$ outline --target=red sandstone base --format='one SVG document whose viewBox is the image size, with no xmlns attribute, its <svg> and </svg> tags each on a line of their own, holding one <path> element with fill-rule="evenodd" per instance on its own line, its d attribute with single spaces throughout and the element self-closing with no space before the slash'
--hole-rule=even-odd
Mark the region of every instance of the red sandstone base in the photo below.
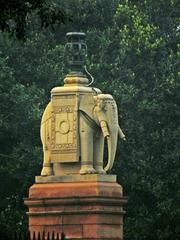
<svg viewBox="0 0 180 240">
<path fill-rule="evenodd" d="M 25 203 L 29 209 L 28 216 L 29 214 L 29 229 L 32 235 L 34 232 L 42 234 L 44 232 L 46 236 L 49 231 L 50 235 L 54 231 L 56 236 L 57 231 L 60 235 L 63 231 L 66 237 L 65 239 L 88 239 L 94 240 L 96 239 L 123 240 L 123 213 L 122 206 L 126 201 L 122 195 L 122 188 L 118 183 L 100 182 L 78 182 L 76 183 L 52 183 L 34 184 L 29 191 L 29 198 L 25 200 Z"/>
</svg>

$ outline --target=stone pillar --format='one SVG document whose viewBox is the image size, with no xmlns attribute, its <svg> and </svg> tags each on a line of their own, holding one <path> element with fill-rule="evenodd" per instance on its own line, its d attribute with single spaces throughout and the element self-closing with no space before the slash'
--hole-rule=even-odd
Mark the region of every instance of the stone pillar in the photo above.
<svg viewBox="0 0 180 240">
<path fill-rule="evenodd" d="M 29 217 L 29 229 L 32 236 L 35 231 L 37 236 L 39 231 L 41 235 L 44 233 L 47 238 L 48 231 L 51 236 L 52 232 L 60 234 L 64 233 L 66 237 L 65 239 L 87 239 L 91 240 L 96 239 L 101 240 L 106 239 L 113 240 L 111 239 L 122 240 L 123 238 L 123 205 L 127 200 L 123 197 L 122 188 L 116 181 L 116 175 L 106 175 L 90 174 L 88 175 L 65 176 L 59 177 L 60 176 L 41 177 L 43 176 L 36 177 L 36 183 L 29 189 L 29 198 L 25 199 L 25 203 L 29 209 L 28 215 Z"/>
<path fill-rule="evenodd" d="M 35 232 L 38 240 L 38 233 L 45 234 L 46 238 L 48 233 L 53 233 L 65 234 L 66 239 L 72 239 L 123 240 L 123 204 L 127 201 L 123 196 L 122 188 L 116 181 L 116 175 L 106 175 L 112 168 L 115 157 L 118 135 L 125 140 L 125 136 L 120 128 L 118 121 L 118 113 L 115 101 L 111 95 L 107 94 L 102 94 L 100 90 L 89 85 L 94 81 L 89 82 L 87 76 L 83 74 L 84 69 L 89 74 L 85 66 L 86 46 L 84 42 L 85 33 L 67 33 L 68 42 L 66 48 L 68 52 L 68 60 L 71 70 L 64 80 L 64 86 L 55 87 L 51 91 L 51 100 L 47 106 L 43 114 L 41 124 L 41 139 L 43 146 L 44 157 L 41 175 L 36 177 L 35 184 L 29 189 L 29 197 L 24 201 L 28 208 L 29 224 L 29 228 L 31 235 Z M 108 160 L 105 168 L 103 161 L 105 139 L 106 139 L 108 148 Z"/>
</svg>

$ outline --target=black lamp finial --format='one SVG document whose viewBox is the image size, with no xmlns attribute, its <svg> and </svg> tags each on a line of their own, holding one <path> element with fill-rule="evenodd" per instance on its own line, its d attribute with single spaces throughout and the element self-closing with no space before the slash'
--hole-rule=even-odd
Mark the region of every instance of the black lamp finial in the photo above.
<svg viewBox="0 0 180 240">
<path fill-rule="evenodd" d="M 66 54 L 67 58 L 67 62 L 69 66 L 70 70 L 69 74 L 72 75 L 82 75 L 85 64 L 87 53 L 87 46 L 85 42 L 86 34 L 82 32 L 69 32 L 66 34 L 67 42 L 65 46 Z"/>
</svg>

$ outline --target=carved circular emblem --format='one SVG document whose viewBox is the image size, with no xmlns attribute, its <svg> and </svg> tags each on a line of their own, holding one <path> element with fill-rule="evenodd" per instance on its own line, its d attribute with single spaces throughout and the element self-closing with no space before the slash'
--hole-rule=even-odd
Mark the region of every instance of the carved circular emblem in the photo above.
<svg viewBox="0 0 180 240">
<path fill-rule="evenodd" d="M 65 134 L 67 134 L 69 132 L 70 128 L 69 122 L 66 120 L 64 120 L 60 122 L 59 125 L 59 129 L 60 133 Z"/>
</svg>

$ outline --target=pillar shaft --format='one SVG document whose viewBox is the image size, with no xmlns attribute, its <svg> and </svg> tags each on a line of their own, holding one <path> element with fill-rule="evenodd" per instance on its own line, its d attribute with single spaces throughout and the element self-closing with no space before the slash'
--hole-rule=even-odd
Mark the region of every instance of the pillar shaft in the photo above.
<svg viewBox="0 0 180 240">
<path fill-rule="evenodd" d="M 111 181 L 107 182 L 107 175 L 105 180 L 100 177 L 90 181 L 83 181 L 83 177 L 80 175 L 81 182 L 68 182 L 60 183 L 56 182 L 50 183 L 37 183 L 32 186 L 29 191 L 29 198 L 25 200 L 25 204 L 28 206 L 29 210 L 28 214 L 29 218 L 29 229 L 31 233 L 35 232 L 47 235 L 48 231 L 51 235 L 54 230 L 55 237 L 58 231 L 59 234 L 65 233 L 66 239 L 99 239 L 110 239 L 123 240 L 123 211 L 122 207 L 126 200 L 122 194 L 122 187 L 114 181 L 111 175 L 108 175 L 109 179 L 111 178 Z"/>
</svg>

